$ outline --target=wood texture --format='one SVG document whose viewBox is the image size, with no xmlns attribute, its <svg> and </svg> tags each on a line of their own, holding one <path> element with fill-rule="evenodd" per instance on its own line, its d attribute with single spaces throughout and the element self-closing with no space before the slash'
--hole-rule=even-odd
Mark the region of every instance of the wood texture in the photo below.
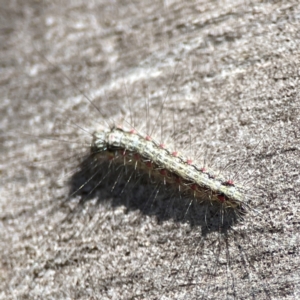
<svg viewBox="0 0 300 300">
<path fill-rule="evenodd" d="M 0 167 L 1 180 L 0 215 L 0 299 L 296 299 L 300 297 L 299 238 L 300 195 L 299 160 L 299 93 L 300 5 L 297 1 L 31 1 L 0 1 Z M 173 142 L 172 133 L 179 148 L 189 154 L 189 147 L 221 168 L 228 164 L 226 171 L 248 187 L 248 196 L 254 210 L 245 216 L 244 222 L 236 222 L 223 231 L 221 215 L 209 215 L 199 207 L 191 206 L 189 216 L 185 215 L 186 206 L 171 201 L 167 191 L 144 210 L 143 203 L 147 202 L 148 187 L 136 185 L 120 193 L 121 187 L 111 192 L 111 178 L 90 194 L 91 187 L 87 184 L 79 196 L 70 193 L 70 179 L 77 188 L 94 171 L 76 168 L 79 158 L 88 151 L 89 136 L 81 128 L 91 132 L 96 128 L 116 120 L 121 122 L 124 118 L 143 131 L 153 131 L 162 141 Z M 147 98 L 151 104 L 147 118 Z M 89 97 L 100 112 L 82 94 Z M 87 200 L 81 205 L 80 196 Z"/>
</svg>

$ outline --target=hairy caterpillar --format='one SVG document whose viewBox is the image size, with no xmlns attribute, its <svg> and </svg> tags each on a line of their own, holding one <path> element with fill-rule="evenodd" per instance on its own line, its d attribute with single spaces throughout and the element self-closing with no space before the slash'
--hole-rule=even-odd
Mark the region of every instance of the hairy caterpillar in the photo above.
<svg viewBox="0 0 300 300">
<path fill-rule="evenodd" d="M 218 202 L 226 207 L 236 208 L 242 212 L 244 209 L 243 202 L 242 189 L 234 185 L 233 181 L 229 180 L 227 181 L 219 175 L 209 172 L 206 168 L 194 165 L 192 161 L 186 158 L 175 151 L 173 152 L 167 149 L 164 144 L 160 144 L 148 136 L 144 138 L 134 130 L 128 132 L 116 127 L 107 132 L 103 131 L 93 133 L 93 140 L 91 148 L 91 154 L 98 156 L 107 156 L 109 160 L 118 161 L 121 163 L 133 165 L 136 170 L 141 169 L 149 173 L 149 175 L 160 178 L 165 182 L 177 185 L 178 190 L 184 192 L 188 192 L 192 197 L 201 201 L 206 199 L 213 202 Z"/>
</svg>

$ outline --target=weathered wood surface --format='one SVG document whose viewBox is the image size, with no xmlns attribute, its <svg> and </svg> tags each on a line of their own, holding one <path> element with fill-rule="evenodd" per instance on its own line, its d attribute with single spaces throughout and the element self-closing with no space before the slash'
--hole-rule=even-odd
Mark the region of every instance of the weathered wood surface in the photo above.
<svg viewBox="0 0 300 300">
<path fill-rule="evenodd" d="M 297 1 L 44 1 L 1 1 L 0 6 L 0 172 L 1 176 L 0 217 L 0 299 L 300 299 L 299 262 L 300 179 L 299 174 L 299 109 L 300 5 Z M 104 188 L 97 197 L 98 203 L 90 201 L 67 221 L 62 221 L 77 198 L 64 202 L 70 192 L 66 180 L 74 169 L 76 159 L 66 159 L 83 152 L 81 144 L 58 142 L 82 139 L 83 132 L 71 122 L 88 129 L 96 128 L 102 120 L 117 119 L 130 110 L 135 112 L 134 118 L 137 126 L 146 122 L 145 102 L 148 97 L 151 101 L 150 114 L 158 116 L 162 99 L 166 99 L 162 128 L 165 137 L 173 130 L 173 111 L 175 106 L 177 139 L 190 140 L 186 130 L 190 129 L 192 141 L 202 141 L 208 152 L 214 152 L 221 162 L 232 162 L 231 173 L 236 173 L 246 185 L 250 186 L 249 197 L 256 210 L 222 234 L 217 230 L 205 230 L 205 221 L 192 227 L 171 217 L 158 221 L 163 214 L 158 206 L 148 214 L 137 207 L 125 205 L 133 199 L 138 203 L 147 199 L 134 188 L 121 199 L 112 199 L 110 191 Z M 95 101 L 102 111 L 102 117 L 83 96 L 82 91 Z M 62 74 L 67 74 L 76 87 Z"/>
</svg>

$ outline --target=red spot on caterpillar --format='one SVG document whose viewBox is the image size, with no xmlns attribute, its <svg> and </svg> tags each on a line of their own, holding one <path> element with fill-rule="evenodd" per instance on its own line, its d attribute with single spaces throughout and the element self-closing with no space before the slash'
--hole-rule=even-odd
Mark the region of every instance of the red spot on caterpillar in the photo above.
<svg viewBox="0 0 300 300">
<path fill-rule="evenodd" d="M 172 156 L 177 157 L 178 156 L 178 152 L 177 151 L 173 151 L 175 152 L 172 152 Z"/>
<path fill-rule="evenodd" d="M 227 198 L 223 195 L 218 195 L 218 200 L 219 198 L 220 202 L 224 203 L 226 199 Z"/>
<path fill-rule="evenodd" d="M 225 183 L 227 183 L 227 185 L 232 186 L 234 186 L 234 184 L 233 180 L 229 180 Z"/>
<path fill-rule="evenodd" d="M 208 170 L 205 168 L 201 168 L 200 171 L 204 173 Z"/>
<path fill-rule="evenodd" d="M 153 162 L 149 161 L 147 163 L 146 161 L 146 165 L 148 168 L 152 168 L 152 163 Z"/>
<path fill-rule="evenodd" d="M 148 135 L 147 134 L 146 139 L 147 141 L 151 141 L 153 139 Z"/>
<path fill-rule="evenodd" d="M 161 169 L 160 172 L 161 175 L 166 176 L 167 176 L 168 173 L 166 169 Z"/>
<path fill-rule="evenodd" d="M 195 184 L 193 184 L 189 187 L 193 190 L 197 190 L 197 185 Z"/>
<path fill-rule="evenodd" d="M 164 149 L 165 148 L 165 144 L 161 144 L 158 146 L 162 149 Z"/>
<path fill-rule="evenodd" d="M 135 153 L 134 156 L 135 160 L 140 160 L 140 155 L 137 153 Z"/>
<path fill-rule="evenodd" d="M 126 150 L 119 150 L 119 152 L 122 156 L 126 156 Z"/>
<path fill-rule="evenodd" d="M 187 162 L 188 165 L 192 165 L 192 162 L 194 162 L 190 159 L 188 159 Z"/>
<path fill-rule="evenodd" d="M 135 129 L 131 129 L 130 132 L 132 134 L 137 134 L 137 131 Z"/>
</svg>

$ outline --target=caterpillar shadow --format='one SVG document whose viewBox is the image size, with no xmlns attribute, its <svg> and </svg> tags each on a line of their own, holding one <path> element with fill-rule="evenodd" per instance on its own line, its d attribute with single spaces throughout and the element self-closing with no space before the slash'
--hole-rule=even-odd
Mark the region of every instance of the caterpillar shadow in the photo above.
<svg viewBox="0 0 300 300">
<path fill-rule="evenodd" d="M 214 231 L 225 233 L 236 223 L 240 221 L 240 216 L 238 216 L 233 208 L 223 208 L 221 204 L 213 203 L 208 200 L 200 202 L 189 195 L 182 193 L 170 185 L 151 178 L 148 174 L 140 173 L 131 166 L 116 165 L 112 162 L 106 161 L 100 163 L 93 155 L 89 155 L 80 163 L 79 167 L 69 180 L 69 199 L 75 196 L 80 196 L 79 206 L 83 206 L 89 201 L 96 199 L 97 206 L 109 201 L 112 208 L 120 206 L 125 206 L 128 211 L 138 210 L 143 214 L 150 216 L 155 216 L 159 222 L 163 222 L 172 219 L 176 222 L 184 223 L 188 223 L 193 227 L 201 227 L 202 236 Z"/>
</svg>

